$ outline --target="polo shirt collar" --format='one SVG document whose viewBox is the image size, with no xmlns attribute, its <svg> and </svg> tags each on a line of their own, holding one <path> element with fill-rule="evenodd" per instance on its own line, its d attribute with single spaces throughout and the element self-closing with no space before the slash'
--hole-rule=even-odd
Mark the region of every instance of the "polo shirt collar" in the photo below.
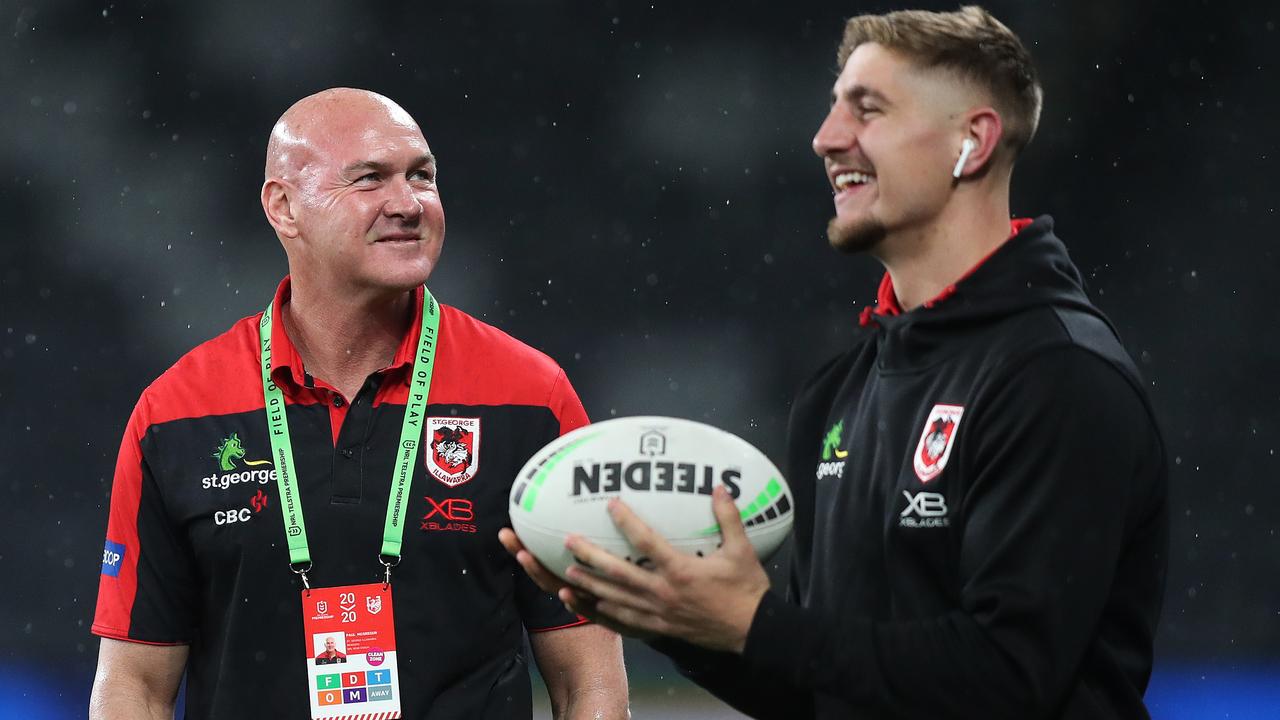
<svg viewBox="0 0 1280 720">
<path fill-rule="evenodd" d="M 278 386 L 282 380 L 287 380 L 295 387 L 306 387 L 308 383 L 302 359 L 287 334 L 281 310 L 291 297 L 291 277 L 286 275 L 278 286 L 272 302 L 272 376 Z M 415 359 L 416 348 L 421 330 L 423 293 L 425 287 L 419 286 L 412 291 L 411 304 L 414 314 L 408 330 L 402 339 L 390 364 L 380 372 L 411 367 Z"/>
</svg>

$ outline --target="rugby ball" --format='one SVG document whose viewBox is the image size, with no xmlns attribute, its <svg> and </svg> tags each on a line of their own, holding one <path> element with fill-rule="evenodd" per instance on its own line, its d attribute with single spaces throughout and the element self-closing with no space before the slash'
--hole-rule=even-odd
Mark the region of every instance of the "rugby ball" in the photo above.
<svg viewBox="0 0 1280 720">
<path fill-rule="evenodd" d="M 620 497 L 640 518 L 678 550 L 701 556 L 712 552 L 721 544 L 721 533 L 711 506 L 712 487 L 722 483 L 735 499 L 748 537 L 762 561 L 775 551 L 791 529 L 795 506 L 787 483 L 775 465 L 751 444 L 732 434 L 700 422 L 668 417 L 640 416 L 608 420 L 579 428 L 548 444 L 525 464 L 512 486 L 509 509 L 512 527 L 523 544 L 544 566 L 561 578 L 576 559 L 563 547 L 566 536 L 576 534 L 628 561 L 645 567 L 647 562 L 615 527 L 605 507 L 610 498 Z"/>
</svg>

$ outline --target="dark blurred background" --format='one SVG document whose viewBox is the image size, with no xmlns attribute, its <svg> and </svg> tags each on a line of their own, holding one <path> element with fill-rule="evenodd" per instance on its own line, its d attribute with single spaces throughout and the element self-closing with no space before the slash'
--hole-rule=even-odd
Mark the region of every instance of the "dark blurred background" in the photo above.
<svg viewBox="0 0 1280 720">
<path fill-rule="evenodd" d="M 83 716 L 99 643 L 90 634 L 113 463 L 125 421 L 140 390 L 188 349 L 264 306 L 285 269 L 284 257 L 260 210 L 258 195 L 268 129 L 293 100 L 326 87 L 346 84 L 383 92 L 415 114 L 439 159 L 449 230 L 442 266 L 430 282 L 436 296 L 545 350 L 566 368 L 593 418 L 648 413 L 693 417 L 738 433 L 779 459 L 790 394 L 812 369 L 847 345 L 859 307 L 872 301 L 880 271 L 871 259 L 836 256 L 824 240 L 831 195 L 809 141 L 825 112 L 844 17 L 900 7 L 881 2 L 782 2 L 233 3 L 0 2 L 0 680 L 0 717 Z M 1150 701 L 1155 717 L 1273 717 L 1280 702 L 1280 408 L 1277 240 L 1280 12 L 1274 2 L 1001 2 L 986 5 L 1023 38 L 1038 61 L 1047 95 L 1041 129 L 1015 175 L 1015 215 L 1052 214 L 1098 304 L 1114 319 L 1150 385 L 1173 463 L 1171 566 Z M 637 717 L 732 717 L 641 646 L 629 645 Z M 918 2 L 915 7 L 954 9 L 953 3 Z"/>
</svg>

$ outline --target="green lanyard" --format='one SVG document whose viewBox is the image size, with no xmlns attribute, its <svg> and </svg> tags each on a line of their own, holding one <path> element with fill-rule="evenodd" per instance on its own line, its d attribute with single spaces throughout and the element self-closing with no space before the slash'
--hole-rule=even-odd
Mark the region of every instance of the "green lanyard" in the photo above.
<svg viewBox="0 0 1280 720">
<path fill-rule="evenodd" d="M 379 561 L 385 568 L 385 583 L 390 583 L 390 569 L 399 563 L 402 542 L 404 501 L 411 485 L 434 366 L 439 320 L 439 308 L 429 290 L 424 287 L 421 329 L 410 381 L 408 397 L 398 447 L 398 460 L 393 472 Z M 300 575 L 305 587 L 310 588 L 306 573 L 312 568 L 300 496 L 294 474 L 294 458 L 288 426 L 284 396 L 271 377 L 271 357 L 272 305 L 268 304 L 260 323 L 261 363 L 266 415 L 292 571 Z"/>
</svg>

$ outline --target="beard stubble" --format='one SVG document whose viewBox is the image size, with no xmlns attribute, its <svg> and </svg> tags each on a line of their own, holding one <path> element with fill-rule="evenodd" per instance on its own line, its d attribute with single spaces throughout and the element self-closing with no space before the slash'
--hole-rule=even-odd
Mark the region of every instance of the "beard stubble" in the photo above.
<svg viewBox="0 0 1280 720">
<path fill-rule="evenodd" d="M 885 237 L 887 233 L 887 227 L 881 221 L 875 218 L 866 218 L 850 224 L 841 223 L 838 217 L 832 217 L 828 224 L 827 232 L 830 245 L 835 249 L 846 254 L 855 254 L 867 252 L 875 248 Z"/>
</svg>

